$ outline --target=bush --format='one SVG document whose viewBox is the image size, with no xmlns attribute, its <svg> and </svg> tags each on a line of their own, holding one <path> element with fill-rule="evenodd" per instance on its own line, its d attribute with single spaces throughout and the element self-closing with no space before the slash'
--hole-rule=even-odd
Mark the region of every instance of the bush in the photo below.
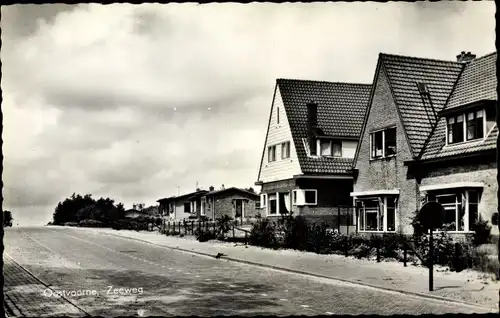
<svg viewBox="0 0 500 318">
<path fill-rule="evenodd" d="M 106 225 L 105 223 L 97 220 L 89 219 L 84 219 L 86 220 L 82 220 L 79 222 L 79 226 L 84 227 L 96 227 L 94 228 L 101 227 L 105 227 Z"/>
<path fill-rule="evenodd" d="M 330 246 L 330 237 L 327 232 L 328 226 L 326 223 L 310 225 L 308 229 L 308 243 L 307 250 L 313 252 L 320 254 L 325 254 L 329 253 L 331 249 Z"/>
<path fill-rule="evenodd" d="M 490 243 L 491 231 L 491 227 L 486 220 L 485 220 L 480 216 L 478 221 L 473 227 L 474 233 L 472 236 L 472 243 L 474 246 L 478 246 L 484 244 Z"/>
<path fill-rule="evenodd" d="M 206 231 L 201 231 L 197 229 L 195 232 L 195 236 L 198 241 L 201 242 L 205 242 L 211 240 L 218 238 L 217 237 L 216 233 L 212 230 Z"/>
<path fill-rule="evenodd" d="M 66 222 L 62 224 L 65 226 L 75 226 L 73 227 L 79 226 L 78 222 Z"/>
<path fill-rule="evenodd" d="M 250 244 L 252 245 L 266 247 L 271 247 L 276 248 L 278 245 L 277 235 L 276 231 L 276 227 L 268 218 L 264 218 L 258 220 L 252 227 L 249 237 Z"/>
<path fill-rule="evenodd" d="M 231 227 L 232 217 L 231 217 L 227 215 L 224 215 L 216 220 L 216 234 L 218 239 L 223 240 L 228 232 L 230 231 Z"/>
</svg>

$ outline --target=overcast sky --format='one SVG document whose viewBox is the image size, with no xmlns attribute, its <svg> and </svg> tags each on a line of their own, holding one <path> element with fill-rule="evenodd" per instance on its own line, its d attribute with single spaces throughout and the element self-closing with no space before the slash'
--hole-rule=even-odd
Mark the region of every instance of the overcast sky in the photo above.
<svg viewBox="0 0 500 318">
<path fill-rule="evenodd" d="M 57 203 L 73 193 L 92 193 L 95 197 L 108 196 L 130 207 L 135 201 L 150 204 L 163 197 L 194 190 L 198 180 L 200 186 L 252 186 L 257 177 L 276 77 L 366 83 L 372 81 L 379 52 L 452 60 L 461 51 L 471 51 L 479 56 L 495 51 L 495 2 L 391 3 L 243 4 L 101 5 L 28 5 L 2 6 L 2 59 L 4 186 L 4 209 L 11 210 L 18 225 L 43 224 L 49 221 Z"/>
</svg>

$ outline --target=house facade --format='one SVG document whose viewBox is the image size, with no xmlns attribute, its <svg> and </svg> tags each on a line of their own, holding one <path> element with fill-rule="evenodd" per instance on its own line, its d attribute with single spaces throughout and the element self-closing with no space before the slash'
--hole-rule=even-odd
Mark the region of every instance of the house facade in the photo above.
<svg viewBox="0 0 500 318">
<path fill-rule="evenodd" d="M 195 192 L 188 193 L 183 195 L 170 197 L 157 200 L 159 204 L 159 210 L 162 216 L 168 219 L 173 220 L 181 220 L 191 218 L 196 218 L 200 216 L 201 212 L 201 197 L 209 191 L 197 189 Z"/>
<path fill-rule="evenodd" d="M 201 215 L 214 220 L 221 218 L 224 214 L 234 219 L 243 220 L 248 217 L 254 217 L 257 215 L 258 211 L 257 207 L 260 199 L 259 195 L 244 189 L 233 187 L 216 190 L 212 187 L 210 187 L 210 191 L 201 197 Z"/>
<path fill-rule="evenodd" d="M 257 181 L 255 184 L 261 186 L 260 209 L 263 217 L 272 217 L 293 212 L 294 215 L 306 215 L 311 217 L 336 214 L 339 206 L 352 206 L 352 199 L 349 195 L 353 188 L 353 174 L 351 170 L 368 102 L 371 85 L 363 84 L 338 83 L 302 80 L 277 79 Z"/>
<path fill-rule="evenodd" d="M 380 54 L 367 111 L 353 167 L 355 175 L 354 190 L 351 194 L 357 208 L 357 224 L 359 232 L 400 232 L 408 234 L 414 232 L 411 222 L 423 203 L 435 200 L 444 205 L 446 213 L 444 229 L 452 232 L 465 233 L 472 231 L 479 217 L 491 221 L 492 214 L 497 211 L 497 188 L 496 143 L 498 131 L 495 121 L 496 113 L 496 52 L 477 59 L 473 54 L 463 52 L 455 61 L 443 61 L 385 54 Z M 498 233 L 495 226 L 492 231 Z"/>
</svg>

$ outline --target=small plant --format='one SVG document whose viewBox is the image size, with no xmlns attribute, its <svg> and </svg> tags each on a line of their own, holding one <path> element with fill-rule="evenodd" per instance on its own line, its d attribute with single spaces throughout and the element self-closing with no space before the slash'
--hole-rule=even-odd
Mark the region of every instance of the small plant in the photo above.
<svg viewBox="0 0 500 318">
<path fill-rule="evenodd" d="M 218 238 L 219 239 L 224 240 L 225 237 L 230 230 L 231 228 L 231 222 L 233 221 L 232 217 L 231 217 L 227 215 L 224 215 L 216 220 L 216 234 Z"/>
<path fill-rule="evenodd" d="M 472 243 L 474 246 L 478 246 L 484 244 L 486 244 L 490 242 L 491 232 L 491 227 L 486 220 L 484 220 L 480 215 L 478 220 L 477 223 L 472 226 L 472 231 L 473 229 L 474 233 L 472 236 Z"/>
<path fill-rule="evenodd" d="M 277 247 L 277 242 L 278 244 L 277 238 L 276 227 L 268 218 L 264 218 L 258 220 L 253 226 L 251 230 L 249 240 L 250 240 L 250 244 L 258 246 L 267 247 Z"/>
</svg>

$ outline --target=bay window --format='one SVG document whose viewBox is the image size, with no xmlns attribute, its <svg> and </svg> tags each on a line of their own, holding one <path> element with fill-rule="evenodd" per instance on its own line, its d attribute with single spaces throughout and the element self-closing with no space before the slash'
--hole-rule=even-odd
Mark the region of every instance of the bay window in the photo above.
<svg viewBox="0 0 500 318">
<path fill-rule="evenodd" d="M 396 155 L 396 127 L 392 127 L 386 129 L 370 133 L 371 159 L 375 159 L 394 156 Z"/>
<path fill-rule="evenodd" d="M 276 194 L 269 194 L 268 196 L 269 200 L 268 211 L 268 215 L 276 215 L 277 213 L 277 199 Z"/>
<path fill-rule="evenodd" d="M 443 207 L 445 212 L 443 225 L 439 230 L 445 231 L 464 232 L 473 231 L 478 219 L 478 214 L 479 192 L 476 190 L 465 190 L 451 191 L 437 191 L 428 194 L 427 201 L 435 201 L 440 203 Z"/>
<path fill-rule="evenodd" d="M 292 204 L 297 206 L 310 205 L 317 205 L 317 190 L 313 189 L 296 189 L 292 191 Z"/>
<path fill-rule="evenodd" d="M 391 196 L 381 196 L 381 197 L 358 199 L 356 205 L 358 212 L 358 222 L 360 231 L 392 232 L 396 230 L 397 197 Z"/>
</svg>

